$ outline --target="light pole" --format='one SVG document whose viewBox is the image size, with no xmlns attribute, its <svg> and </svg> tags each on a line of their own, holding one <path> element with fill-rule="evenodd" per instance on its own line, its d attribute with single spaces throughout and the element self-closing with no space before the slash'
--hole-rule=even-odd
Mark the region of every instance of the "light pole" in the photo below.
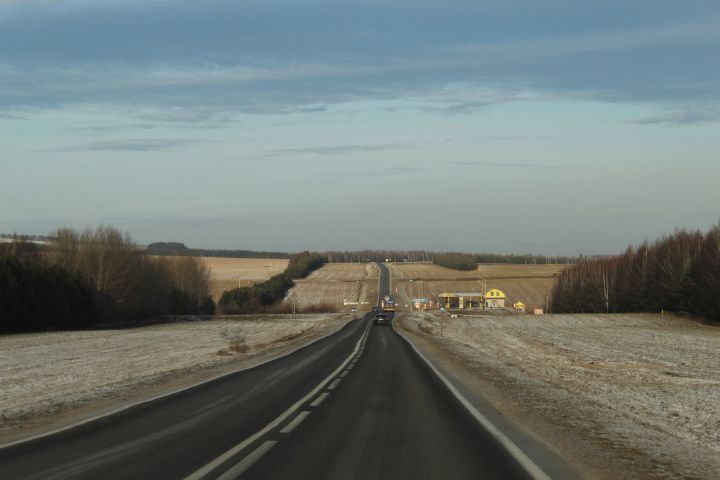
<svg viewBox="0 0 720 480">
<path fill-rule="evenodd" d="M 413 302 L 414 298 L 413 284 L 412 286 L 413 279 L 409 279 L 410 285 L 410 307 L 412 312 L 414 309 L 414 305 Z"/>
</svg>

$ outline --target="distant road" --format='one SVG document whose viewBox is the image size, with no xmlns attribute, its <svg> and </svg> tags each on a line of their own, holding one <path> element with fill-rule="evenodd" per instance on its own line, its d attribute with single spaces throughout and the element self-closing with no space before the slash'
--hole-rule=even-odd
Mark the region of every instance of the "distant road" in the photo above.
<svg viewBox="0 0 720 480">
<path fill-rule="evenodd" d="M 391 327 L 371 326 L 371 315 L 364 316 L 334 334 L 279 360 L 108 416 L 70 430 L 0 450 L 0 479 L 234 479 L 501 479 L 530 478 L 525 469 L 473 418 L 408 344 Z M 389 292 L 389 271 L 381 264 L 380 297 Z"/>
<path fill-rule="evenodd" d="M 391 295 L 390 279 L 390 275 L 389 270 L 383 263 L 378 263 L 379 268 L 380 272 L 379 283 L 379 294 L 378 305 L 381 299 L 386 295 Z"/>
</svg>

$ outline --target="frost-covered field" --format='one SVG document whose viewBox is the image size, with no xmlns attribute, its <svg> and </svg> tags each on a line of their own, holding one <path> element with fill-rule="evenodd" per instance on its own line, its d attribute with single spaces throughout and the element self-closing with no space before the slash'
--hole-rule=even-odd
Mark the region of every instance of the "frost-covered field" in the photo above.
<svg viewBox="0 0 720 480">
<path fill-rule="evenodd" d="M 672 316 L 646 315 L 551 315 L 540 317 L 513 315 L 503 316 L 444 318 L 442 339 L 438 327 L 424 326 L 427 332 L 435 331 L 432 337 L 420 331 L 415 320 L 405 319 L 404 325 L 456 359 L 493 390 L 494 402 L 502 412 L 521 418 L 538 417 L 556 440 L 564 430 L 574 439 L 559 442 L 575 456 L 580 456 L 582 444 L 592 453 L 580 460 L 595 466 L 596 472 L 603 472 L 603 458 L 611 458 L 615 466 L 628 472 L 631 478 L 720 478 L 720 329 Z M 439 318 L 431 317 L 437 325 Z"/>
<path fill-rule="evenodd" d="M 134 329 L 30 334 L 0 336 L 0 427 L 11 429 L 36 416 L 45 416 L 70 408 L 81 407 L 110 399 L 126 397 L 144 387 L 161 384 L 169 379 L 184 375 L 210 373 L 223 366 L 232 367 L 248 359 L 259 359 L 277 354 L 283 349 L 329 333 L 341 327 L 352 317 L 336 315 L 267 315 L 219 320 L 176 323 Z M 229 352 L 232 337 L 238 335 L 244 340 L 245 353 Z"/>
</svg>

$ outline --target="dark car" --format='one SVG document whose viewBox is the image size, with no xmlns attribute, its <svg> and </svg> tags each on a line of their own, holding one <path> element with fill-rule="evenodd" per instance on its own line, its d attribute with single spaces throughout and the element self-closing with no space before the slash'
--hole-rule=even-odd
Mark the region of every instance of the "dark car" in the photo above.
<svg viewBox="0 0 720 480">
<path fill-rule="evenodd" d="M 390 322 L 386 314 L 377 314 L 374 319 L 374 324 L 377 325 L 389 326 Z"/>
</svg>

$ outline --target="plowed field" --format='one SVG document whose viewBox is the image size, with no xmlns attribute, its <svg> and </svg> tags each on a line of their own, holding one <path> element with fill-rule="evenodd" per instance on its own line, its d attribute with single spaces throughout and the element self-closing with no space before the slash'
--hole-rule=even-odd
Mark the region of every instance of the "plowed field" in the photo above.
<svg viewBox="0 0 720 480">
<path fill-rule="evenodd" d="M 377 292 L 379 272 L 376 264 L 372 263 L 362 264 L 334 263 L 325 265 L 311 274 L 308 278 L 296 281 L 295 287 L 291 289 L 286 297 L 285 302 L 294 302 L 298 308 L 304 308 L 321 305 L 330 307 L 334 311 L 343 311 L 356 307 L 362 310 L 367 310 L 377 303 Z"/>
</svg>

